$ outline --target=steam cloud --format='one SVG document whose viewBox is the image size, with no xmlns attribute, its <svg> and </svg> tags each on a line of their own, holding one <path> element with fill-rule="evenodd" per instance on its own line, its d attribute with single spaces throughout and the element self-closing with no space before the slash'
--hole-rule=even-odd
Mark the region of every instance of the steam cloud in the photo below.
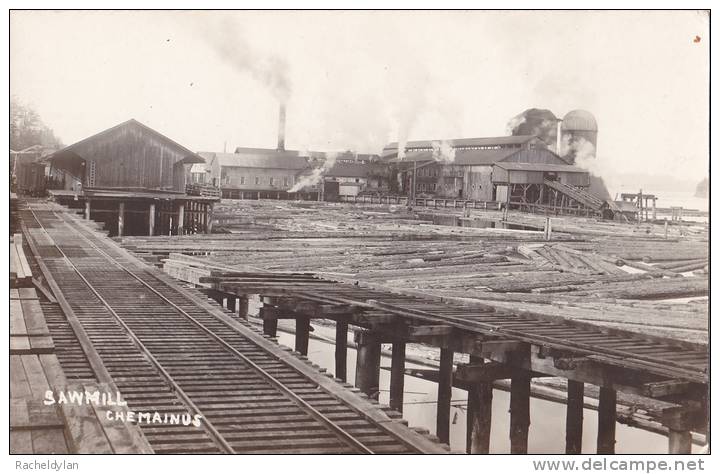
<svg viewBox="0 0 720 474">
<path fill-rule="evenodd" d="M 433 159 L 436 161 L 440 161 L 448 163 L 452 163 L 455 161 L 455 157 L 456 151 L 448 142 L 443 140 L 444 141 L 434 141 L 431 143 L 433 150 Z"/>
<path fill-rule="evenodd" d="M 322 165 L 312 170 L 311 174 L 304 176 L 291 187 L 288 191 L 288 193 L 294 193 L 298 192 L 304 188 L 316 185 L 323 179 L 325 173 L 331 169 L 334 166 L 338 156 L 338 153 L 334 152 L 330 152 L 326 154 L 326 158 Z"/>
</svg>

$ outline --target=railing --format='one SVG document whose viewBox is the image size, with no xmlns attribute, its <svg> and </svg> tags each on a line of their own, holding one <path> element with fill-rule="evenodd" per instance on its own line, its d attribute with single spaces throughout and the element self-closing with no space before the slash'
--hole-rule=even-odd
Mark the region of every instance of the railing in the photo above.
<svg viewBox="0 0 720 474">
<path fill-rule="evenodd" d="M 416 198 L 414 205 L 411 199 L 405 196 L 390 196 L 360 195 L 356 196 L 350 195 L 340 195 L 338 197 L 340 202 L 371 204 L 385 204 L 406 205 L 411 204 L 417 207 L 450 208 L 464 208 L 477 209 L 500 210 L 503 204 L 495 201 L 483 201 L 443 198 Z"/>
<path fill-rule="evenodd" d="M 185 191 L 187 195 L 198 196 L 210 197 L 214 197 L 221 198 L 221 190 L 216 187 L 195 183 L 187 183 L 186 186 Z"/>
<path fill-rule="evenodd" d="M 594 210 L 599 210 L 602 206 L 604 202 L 599 198 L 579 188 L 555 181 L 545 180 L 545 185 L 562 193 L 574 200 Z"/>
</svg>

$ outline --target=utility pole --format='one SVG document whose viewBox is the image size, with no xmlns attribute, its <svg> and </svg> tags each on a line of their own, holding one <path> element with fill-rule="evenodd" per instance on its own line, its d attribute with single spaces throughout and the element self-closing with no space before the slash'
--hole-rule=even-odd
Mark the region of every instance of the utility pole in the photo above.
<svg viewBox="0 0 720 474">
<path fill-rule="evenodd" d="M 417 176 L 417 162 L 418 161 L 414 160 L 412 185 L 412 205 L 415 205 L 416 195 L 416 190 L 417 186 L 416 182 Z"/>
</svg>

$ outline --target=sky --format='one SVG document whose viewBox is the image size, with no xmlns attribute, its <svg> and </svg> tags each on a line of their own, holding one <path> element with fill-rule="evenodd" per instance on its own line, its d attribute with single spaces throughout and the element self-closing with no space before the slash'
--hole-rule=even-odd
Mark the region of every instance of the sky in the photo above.
<svg viewBox="0 0 720 474">
<path fill-rule="evenodd" d="M 576 108 L 591 111 L 598 121 L 597 169 L 617 182 L 625 176 L 654 175 L 695 183 L 707 175 L 709 164 L 709 22 L 706 13 L 689 11 L 551 12 L 547 11 L 263 12 L 210 12 L 12 11 L 10 28 L 10 93 L 35 108 L 45 122 L 67 145 L 133 117 L 195 151 L 232 151 L 237 146 L 276 147 L 279 102 L 287 102 L 287 149 L 344 150 L 378 153 L 386 143 L 400 139 L 438 139 L 506 135 L 508 120 L 529 107 L 548 108 L 559 117 Z"/>
</svg>

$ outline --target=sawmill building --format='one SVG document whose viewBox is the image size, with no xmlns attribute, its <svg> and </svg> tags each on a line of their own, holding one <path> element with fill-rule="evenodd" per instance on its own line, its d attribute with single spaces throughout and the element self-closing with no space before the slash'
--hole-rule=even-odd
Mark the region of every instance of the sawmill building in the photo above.
<svg viewBox="0 0 720 474">
<path fill-rule="evenodd" d="M 212 204 L 219 199 L 213 197 L 188 195 L 185 190 L 192 165 L 204 162 L 202 157 L 160 133 L 132 119 L 48 155 L 45 159 L 52 169 L 52 174 L 59 170 L 73 184 L 72 189 L 48 190 L 54 199 L 74 207 L 84 207 L 86 218 L 103 223 L 111 235 L 136 235 L 177 234 L 209 231 L 211 227 Z"/>
</svg>

